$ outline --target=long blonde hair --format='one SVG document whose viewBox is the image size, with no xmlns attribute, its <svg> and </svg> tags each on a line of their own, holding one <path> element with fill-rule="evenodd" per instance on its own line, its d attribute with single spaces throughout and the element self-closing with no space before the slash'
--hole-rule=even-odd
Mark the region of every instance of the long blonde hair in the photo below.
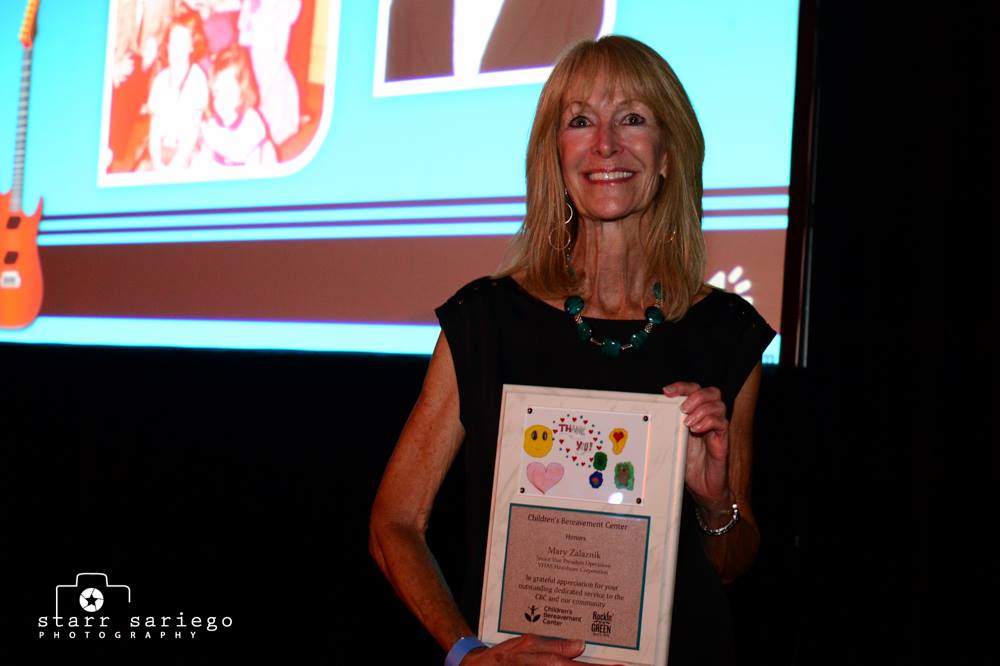
<svg viewBox="0 0 1000 666">
<path fill-rule="evenodd" d="M 558 130 L 567 95 L 575 85 L 593 83 L 603 74 L 610 94 L 620 89 L 628 98 L 638 100 L 650 107 L 662 132 L 668 157 L 668 173 L 652 204 L 649 219 L 637 238 L 648 275 L 663 286 L 665 315 L 673 321 L 682 317 L 702 285 L 705 268 L 706 246 L 701 230 L 703 183 L 704 139 L 689 98 L 669 64 L 651 48 L 633 38 L 607 35 L 598 40 L 585 40 L 572 45 L 559 59 L 541 92 L 529 141 L 526 166 L 527 186 L 527 213 L 522 226 L 512 240 L 497 276 L 521 273 L 524 287 L 543 298 L 559 298 L 578 291 L 583 277 L 568 269 L 564 250 L 565 234 L 560 228 L 568 214 L 558 148 Z M 577 221 L 575 217 L 568 225 L 571 252 L 577 237 Z"/>
</svg>

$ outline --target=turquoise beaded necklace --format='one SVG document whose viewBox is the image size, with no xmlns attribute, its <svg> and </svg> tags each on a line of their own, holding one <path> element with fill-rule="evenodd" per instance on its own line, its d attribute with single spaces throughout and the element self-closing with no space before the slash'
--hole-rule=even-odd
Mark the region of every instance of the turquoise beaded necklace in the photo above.
<svg viewBox="0 0 1000 666">
<path fill-rule="evenodd" d="M 583 320 L 582 313 L 585 306 L 585 300 L 580 295 L 572 295 L 565 300 L 564 309 L 572 316 L 576 324 L 578 335 L 582 341 L 587 341 L 600 347 L 602 354 L 609 357 L 618 357 L 621 352 L 642 347 L 654 327 L 665 320 L 665 316 L 662 310 L 663 296 L 661 284 L 658 282 L 653 285 L 653 294 L 655 298 L 655 305 L 648 307 L 645 312 L 646 323 L 642 328 L 631 335 L 628 342 L 622 343 L 611 338 L 600 340 L 593 337 L 591 326 Z"/>
</svg>

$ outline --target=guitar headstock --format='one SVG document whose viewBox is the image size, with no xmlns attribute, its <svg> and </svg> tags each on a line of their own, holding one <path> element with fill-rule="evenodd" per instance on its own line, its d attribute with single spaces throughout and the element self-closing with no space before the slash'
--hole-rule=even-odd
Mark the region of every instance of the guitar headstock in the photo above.
<svg viewBox="0 0 1000 666">
<path fill-rule="evenodd" d="M 19 33 L 19 40 L 25 49 L 32 48 L 33 41 L 36 30 L 36 16 L 40 0 L 27 0 L 25 11 L 21 27 Z"/>
</svg>

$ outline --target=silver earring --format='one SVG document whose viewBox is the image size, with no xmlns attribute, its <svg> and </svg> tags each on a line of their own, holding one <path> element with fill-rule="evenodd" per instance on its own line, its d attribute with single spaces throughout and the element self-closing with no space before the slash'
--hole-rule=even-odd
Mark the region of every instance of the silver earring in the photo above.
<svg viewBox="0 0 1000 666">
<path fill-rule="evenodd" d="M 568 229 L 564 226 L 554 226 L 550 231 L 548 235 L 548 242 L 551 248 L 559 252 L 566 252 L 570 246 L 571 240 Z M 565 241 L 563 245 L 557 246 L 553 241 L 553 232 L 558 230 L 562 230 L 565 234 Z"/>
</svg>

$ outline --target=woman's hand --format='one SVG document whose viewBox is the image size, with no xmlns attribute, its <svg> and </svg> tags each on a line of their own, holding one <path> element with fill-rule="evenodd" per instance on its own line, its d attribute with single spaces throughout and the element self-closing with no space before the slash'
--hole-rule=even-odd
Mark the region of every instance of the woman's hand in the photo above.
<svg viewBox="0 0 1000 666">
<path fill-rule="evenodd" d="M 687 396 L 680 408 L 685 417 L 684 422 L 691 432 L 688 439 L 685 474 L 685 484 L 699 505 L 709 514 L 719 513 L 728 514 L 733 501 L 728 482 L 729 424 L 720 390 L 714 387 L 702 388 L 698 383 L 676 382 L 663 387 L 663 392 L 668 397 Z"/>
<path fill-rule="evenodd" d="M 584 642 L 579 640 L 550 639 L 528 634 L 504 641 L 491 648 L 473 650 L 461 662 L 462 666 L 474 666 L 483 664 L 496 665 L 536 665 L 540 666 L 561 665 L 576 663 L 573 659 L 581 655 L 584 649 Z"/>
</svg>

